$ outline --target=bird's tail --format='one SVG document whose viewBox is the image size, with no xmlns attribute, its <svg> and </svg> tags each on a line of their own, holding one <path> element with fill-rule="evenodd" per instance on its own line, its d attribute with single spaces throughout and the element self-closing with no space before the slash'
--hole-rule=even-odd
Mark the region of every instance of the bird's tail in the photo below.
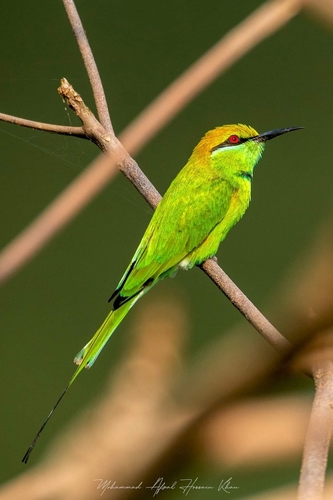
<svg viewBox="0 0 333 500">
<path fill-rule="evenodd" d="M 72 377 L 59 398 L 51 410 L 46 419 L 34 438 L 29 447 L 22 460 L 22 462 L 27 463 L 33 449 L 40 435 L 57 407 L 67 392 L 68 390 L 84 367 L 89 368 L 92 366 L 108 340 L 117 327 L 121 322 L 135 303 L 149 288 L 148 287 L 136 295 L 130 298 L 118 308 L 110 312 L 101 326 L 92 338 L 77 355 L 74 360 L 78 366 Z"/>
<path fill-rule="evenodd" d="M 122 297 L 122 300 L 115 300 L 115 306 L 114 310 L 110 312 L 101 326 L 92 338 L 75 357 L 74 362 L 79 365 L 70 380 L 46 418 L 29 447 L 22 460 L 22 462 L 27 463 L 32 452 L 43 430 L 66 393 L 84 367 L 89 368 L 91 367 L 104 347 L 110 337 L 115 330 L 127 314 L 133 305 L 154 285 L 156 281 L 153 282 L 145 286 L 131 297 Z M 119 296 L 119 287 L 116 292 Z"/>
<path fill-rule="evenodd" d="M 145 290 L 128 300 L 120 307 L 110 312 L 100 327 L 92 338 L 74 358 L 74 362 L 79 365 L 77 369 L 74 373 L 69 383 L 69 387 L 71 385 L 84 367 L 89 368 L 92 366 L 103 349 L 108 340 L 127 314 L 131 308 L 146 290 Z"/>
</svg>

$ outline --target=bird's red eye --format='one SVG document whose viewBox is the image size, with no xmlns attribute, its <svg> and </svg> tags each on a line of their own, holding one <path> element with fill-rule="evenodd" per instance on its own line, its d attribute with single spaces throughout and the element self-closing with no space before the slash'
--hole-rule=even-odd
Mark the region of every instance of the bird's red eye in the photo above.
<svg viewBox="0 0 333 500">
<path fill-rule="evenodd" d="M 231 135 L 228 140 L 229 143 L 233 144 L 237 144 L 241 141 L 240 140 L 239 136 L 235 135 Z"/>
</svg>

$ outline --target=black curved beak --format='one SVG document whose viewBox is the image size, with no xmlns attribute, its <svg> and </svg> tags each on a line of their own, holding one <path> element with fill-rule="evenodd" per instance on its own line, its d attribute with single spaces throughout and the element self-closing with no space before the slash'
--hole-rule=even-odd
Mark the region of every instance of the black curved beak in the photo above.
<svg viewBox="0 0 333 500">
<path fill-rule="evenodd" d="M 270 131 L 260 134 L 259 135 L 252 138 L 253 141 L 260 142 L 265 142 L 285 133 L 297 130 L 303 129 L 306 127 L 290 127 L 288 128 L 283 128 Z"/>
</svg>

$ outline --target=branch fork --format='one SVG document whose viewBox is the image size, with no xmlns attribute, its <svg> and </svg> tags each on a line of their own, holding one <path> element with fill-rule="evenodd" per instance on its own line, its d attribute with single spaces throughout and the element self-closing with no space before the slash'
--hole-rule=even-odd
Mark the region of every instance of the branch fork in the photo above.
<svg viewBox="0 0 333 500">
<path fill-rule="evenodd" d="M 66 78 L 61 78 L 61 84 L 58 89 L 58 93 L 66 104 L 71 108 L 81 121 L 82 123 L 86 138 L 92 140 L 103 152 L 107 152 L 111 141 L 111 137 L 97 119 L 91 111 L 85 104 L 80 94 L 75 91 L 73 87 Z"/>
</svg>

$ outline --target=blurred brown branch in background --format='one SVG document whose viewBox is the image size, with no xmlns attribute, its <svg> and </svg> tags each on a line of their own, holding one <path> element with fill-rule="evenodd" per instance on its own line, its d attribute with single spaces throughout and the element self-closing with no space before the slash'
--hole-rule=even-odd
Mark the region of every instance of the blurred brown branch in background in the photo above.
<svg viewBox="0 0 333 500">
<path fill-rule="evenodd" d="M 311 412 L 310 421 L 305 442 L 301 472 L 299 490 L 299 498 L 310 498 L 312 499 L 321 498 L 324 487 L 329 448 L 332 435 L 333 425 L 333 361 L 330 359 L 325 362 L 321 361 L 320 363 L 311 365 L 316 385 L 316 389 L 315 396 Z"/>
<path fill-rule="evenodd" d="M 297 486 L 287 486 L 272 490 L 266 491 L 262 494 L 257 494 L 249 496 L 243 497 L 240 500 L 293 500 L 297 498 Z M 326 487 L 322 497 L 319 498 L 322 500 L 331 500 L 333 496 L 333 477 L 329 476 L 326 482 Z"/>
<path fill-rule="evenodd" d="M 304 9 L 305 7 L 310 13 L 315 15 L 319 20 L 324 22 L 327 25 L 331 27 L 333 23 L 333 0 L 303 0 Z"/>
<path fill-rule="evenodd" d="M 148 486 L 161 476 L 168 482 L 192 460 L 202 458 L 226 470 L 247 465 L 261 467 L 265 464 L 299 459 L 304 441 L 311 401 L 295 393 L 288 396 L 249 398 L 262 389 L 271 390 L 282 369 L 285 375 L 295 367 L 291 358 L 287 366 L 283 354 L 277 355 L 258 337 L 251 336 L 245 327 L 235 329 L 214 342 L 193 367 L 188 366 L 184 358 L 184 341 L 189 328 L 184 305 L 178 297 L 173 301 L 157 297 L 148 302 L 133 319 L 135 326 L 134 338 L 129 337 L 130 350 L 112 380 L 102 392 L 102 398 L 91 405 L 91 409 L 73 423 L 66 433 L 50 451 L 41 465 L 5 486 L 0 492 L 1 500 L 24 497 L 29 500 L 42 498 L 87 499 L 100 494 L 95 478 L 113 478 L 119 484 L 135 485 L 141 482 Z M 288 293 L 293 296 L 297 293 L 312 296 L 314 305 L 323 287 L 331 286 L 331 257 L 325 242 L 330 245 L 331 234 L 325 238 L 319 234 L 314 247 L 302 261 L 314 263 L 311 267 L 305 266 L 295 274 L 293 283 L 288 272 Z M 299 304 L 295 303 L 296 309 L 282 307 L 286 301 L 284 292 L 280 301 L 276 296 L 274 302 L 291 325 L 295 316 L 304 321 L 302 331 L 306 332 L 308 320 L 314 326 L 311 316 L 300 312 Z M 144 498 L 143 490 L 105 490 L 103 498 Z M 311 269 L 318 269 L 318 257 L 321 262 L 320 269 L 328 272 L 315 276 Z M 327 294 L 325 308 L 333 307 L 333 295 Z M 309 366 L 313 366 L 313 360 L 308 358 Z M 324 432 L 327 426 L 322 425 L 320 430 Z M 323 310 L 317 316 L 318 321 Z"/>
</svg>

